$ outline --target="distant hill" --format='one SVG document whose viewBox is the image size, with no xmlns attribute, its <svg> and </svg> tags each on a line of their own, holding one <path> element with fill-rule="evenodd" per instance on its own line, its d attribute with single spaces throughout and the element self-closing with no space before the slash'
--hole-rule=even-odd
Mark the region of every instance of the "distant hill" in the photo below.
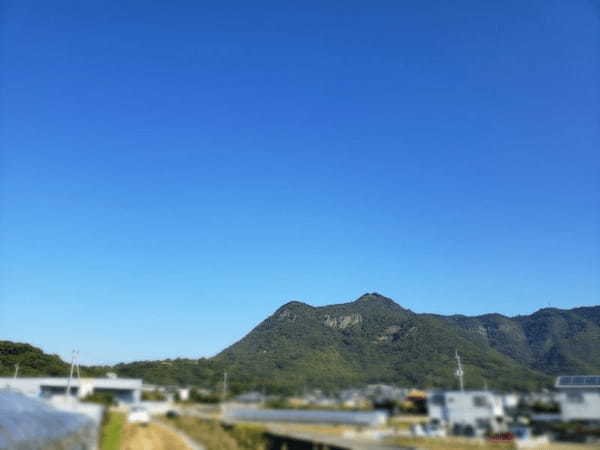
<svg viewBox="0 0 600 450">
<path fill-rule="evenodd" d="M 27 377 L 44 376 L 61 376 L 65 377 L 69 375 L 70 365 L 62 360 L 58 355 L 51 355 L 44 353 L 41 349 L 25 343 L 17 343 L 9 341 L 0 341 L 0 376 L 4 377 L 9 376 L 13 376 L 15 371 L 15 364 L 19 363 L 19 376 Z M 103 367 L 82 367 L 80 371 L 82 376 L 102 376 L 111 368 Z"/>
<path fill-rule="evenodd" d="M 551 308 L 542 309 L 531 315 L 511 318 L 496 314 L 491 314 L 474 317 L 456 316 L 445 317 L 437 316 L 448 323 L 456 325 L 470 334 L 476 339 L 520 363 L 535 370 L 552 375 L 567 373 L 573 374 L 600 373 L 600 306 L 563 310 Z"/>
<path fill-rule="evenodd" d="M 0 376 L 11 376 L 14 374 L 15 364 L 19 363 L 19 375 L 24 376 L 40 376 L 44 375 L 57 376 L 64 376 L 68 375 L 68 365 L 57 355 L 50 355 L 46 354 L 40 349 L 27 344 L 15 343 L 8 341 L 0 341 Z"/>
<path fill-rule="evenodd" d="M 198 359 L 190 359 L 179 358 L 157 361 L 138 361 L 130 363 L 120 363 L 113 367 L 114 371 L 123 377 L 139 378 L 143 378 L 144 382 L 168 386 L 193 386 L 213 389 L 223 376 L 223 371 L 225 368 L 211 359 L 202 358 Z M 241 380 L 237 379 L 234 384 L 239 384 Z"/>
<path fill-rule="evenodd" d="M 492 389 L 533 389 L 551 385 L 553 376 L 559 374 L 600 374 L 600 306 L 563 310 L 547 308 L 526 316 L 507 317 L 499 314 L 490 314 L 473 317 L 459 315 L 447 316 L 414 313 L 380 294 L 370 293 L 348 303 L 317 307 L 300 302 L 290 302 L 281 307 L 243 338 L 213 358 L 142 361 L 118 364 L 111 369 L 123 376 L 142 377 L 146 382 L 170 385 L 193 385 L 212 388 L 218 387 L 224 371 L 228 371 L 231 391 L 235 392 L 253 389 L 292 393 L 307 388 L 318 387 L 328 389 L 382 382 L 407 386 L 456 388 L 454 352 L 459 350 L 465 370 L 466 388 L 482 388 L 485 382 Z M 56 356 L 46 355 L 34 347 L 3 341 L 0 346 L 0 369 L 4 375 L 11 374 L 13 362 L 21 361 L 23 374 L 66 374 L 66 364 Z M 110 368 L 83 368 L 86 373 L 102 373 Z"/>
</svg>

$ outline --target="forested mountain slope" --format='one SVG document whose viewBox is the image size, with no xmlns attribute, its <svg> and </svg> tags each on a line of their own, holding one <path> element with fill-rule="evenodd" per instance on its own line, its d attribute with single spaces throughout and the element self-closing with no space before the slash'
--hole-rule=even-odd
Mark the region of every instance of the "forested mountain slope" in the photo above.
<svg viewBox="0 0 600 450">
<path fill-rule="evenodd" d="M 212 358 L 142 361 L 119 364 L 113 367 L 82 367 L 84 374 L 101 375 L 108 370 L 115 370 L 120 376 L 144 378 L 145 382 L 169 385 L 192 385 L 211 388 L 218 387 L 224 371 L 228 372 L 232 392 L 256 389 L 292 393 L 308 387 L 331 389 L 381 382 L 406 386 L 456 388 L 454 355 L 457 349 L 464 363 L 466 388 L 478 389 L 487 383 L 490 388 L 532 389 L 551 385 L 553 376 L 560 374 L 600 374 L 600 306 L 575 308 L 570 310 L 547 308 L 526 316 L 509 317 L 498 314 L 488 314 L 476 317 L 417 314 L 376 293 L 370 293 L 348 303 L 317 307 L 300 302 L 290 302 L 282 306 L 243 338 Z M 0 373 L 5 376 L 12 375 L 15 362 L 21 363 L 21 375 L 67 375 L 69 366 L 56 355 L 47 355 L 31 345 L 0 341 Z"/>
</svg>

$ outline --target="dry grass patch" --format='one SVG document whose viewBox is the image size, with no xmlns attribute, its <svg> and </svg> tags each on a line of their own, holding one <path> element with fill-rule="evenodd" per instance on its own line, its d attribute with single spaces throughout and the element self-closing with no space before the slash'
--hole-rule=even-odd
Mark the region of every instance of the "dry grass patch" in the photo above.
<svg viewBox="0 0 600 450">
<path fill-rule="evenodd" d="M 264 428 L 256 425 L 238 425 L 225 428 L 219 422 L 206 420 L 190 417 L 181 416 L 173 419 L 163 419 L 168 423 L 182 431 L 191 439 L 202 445 L 208 450 L 266 450 L 266 443 L 263 437 L 265 430 Z"/>
<path fill-rule="evenodd" d="M 420 449 L 437 450 L 511 450 L 517 448 L 511 443 L 490 443 L 471 439 L 450 437 L 444 438 L 427 438 L 405 437 L 398 437 L 386 441 L 400 446 L 415 447 Z"/>
<path fill-rule="evenodd" d="M 190 450 L 187 444 L 174 432 L 156 423 L 152 423 L 146 426 L 138 424 L 127 423 L 123 428 L 120 450 Z"/>
</svg>

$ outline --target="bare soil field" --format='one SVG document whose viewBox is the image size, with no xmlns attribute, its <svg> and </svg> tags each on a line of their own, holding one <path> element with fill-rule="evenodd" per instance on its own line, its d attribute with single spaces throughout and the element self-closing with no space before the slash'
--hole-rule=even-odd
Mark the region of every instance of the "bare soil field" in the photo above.
<svg viewBox="0 0 600 450">
<path fill-rule="evenodd" d="M 124 425 L 122 436 L 120 450 L 191 450 L 189 446 L 174 432 L 158 424 L 154 423 L 144 426 L 137 424 L 128 424 Z"/>
</svg>

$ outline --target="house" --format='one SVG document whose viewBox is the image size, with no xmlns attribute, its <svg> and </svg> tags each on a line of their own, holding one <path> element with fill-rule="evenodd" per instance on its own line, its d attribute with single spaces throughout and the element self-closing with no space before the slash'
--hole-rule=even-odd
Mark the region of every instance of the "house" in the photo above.
<svg viewBox="0 0 600 450">
<path fill-rule="evenodd" d="M 404 388 L 399 388 L 394 386 L 382 384 L 374 384 L 372 385 L 368 385 L 364 390 L 364 394 L 373 401 L 374 404 L 383 403 L 387 403 L 395 401 L 402 401 L 406 396 L 409 390 Z"/>
<path fill-rule="evenodd" d="M 361 390 L 357 389 L 346 389 L 348 390 L 343 390 L 338 393 L 339 402 L 341 406 L 348 408 L 367 408 L 371 405 L 371 401 L 365 396 Z"/>
<path fill-rule="evenodd" d="M 556 380 L 555 386 L 558 391 L 556 399 L 560 406 L 560 410 L 561 420 L 565 422 L 578 421 L 583 421 L 600 422 L 600 376 L 559 376 Z"/>
<path fill-rule="evenodd" d="M 335 407 L 338 403 L 336 399 L 328 396 L 324 394 L 321 390 L 317 389 L 309 393 L 305 393 L 303 396 L 302 401 L 304 405 L 310 405 L 322 407 Z"/>
<path fill-rule="evenodd" d="M 482 435 L 489 431 L 496 432 L 505 430 L 505 423 L 504 410 L 501 399 L 489 391 L 435 391 L 429 393 L 427 401 L 428 416 L 431 423 L 443 425 L 455 434 L 476 435 Z"/>
<path fill-rule="evenodd" d="M 263 404 L 266 400 L 265 395 L 259 392 L 253 391 L 255 392 L 250 392 L 236 396 L 233 401 L 237 403 L 248 404 Z"/>
</svg>

